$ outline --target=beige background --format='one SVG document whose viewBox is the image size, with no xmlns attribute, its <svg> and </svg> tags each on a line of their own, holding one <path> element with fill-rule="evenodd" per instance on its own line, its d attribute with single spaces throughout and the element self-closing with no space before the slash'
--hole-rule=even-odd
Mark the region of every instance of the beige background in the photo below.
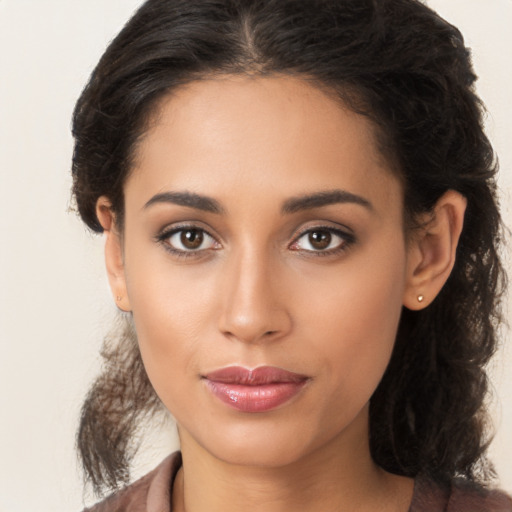
<svg viewBox="0 0 512 512">
<path fill-rule="evenodd" d="M 0 0 L 0 440 L 0 512 L 62 512 L 82 509 L 83 497 L 73 447 L 77 415 L 83 395 L 98 366 L 98 348 L 114 312 L 103 271 L 102 240 L 87 233 L 73 214 L 67 213 L 70 181 L 69 173 L 72 144 L 69 128 L 73 104 L 99 56 L 139 2 L 135 0 Z M 500 182 L 505 217 L 512 226 L 512 112 L 511 87 L 512 37 L 510 33 L 512 18 L 512 0 L 431 0 L 430 4 L 448 19 L 461 28 L 474 52 L 475 67 L 480 75 L 479 90 L 489 108 L 488 131 L 500 155 L 502 171 Z M 496 400 L 493 409 L 498 433 L 491 450 L 505 489 L 512 490 L 512 349 L 500 350 L 493 369 Z M 139 464 L 138 473 L 158 462 L 169 448 L 161 435 Z"/>
</svg>

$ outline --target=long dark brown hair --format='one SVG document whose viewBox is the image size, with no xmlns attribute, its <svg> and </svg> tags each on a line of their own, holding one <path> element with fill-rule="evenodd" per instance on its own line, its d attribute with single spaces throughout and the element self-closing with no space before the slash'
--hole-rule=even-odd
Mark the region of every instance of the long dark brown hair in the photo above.
<svg viewBox="0 0 512 512">
<path fill-rule="evenodd" d="M 467 197 L 467 209 L 453 273 L 435 301 L 422 311 L 403 310 L 392 359 L 370 403 L 370 441 L 373 460 L 388 471 L 413 477 L 421 473 L 444 483 L 457 476 L 484 483 L 486 476 L 485 452 L 489 439 L 485 404 L 488 382 L 484 367 L 496 349 L 496 329 L 500 321 L 499 300 L 505 283 L 497 250 L 502 232 L 495 187 L 496 158 L 482 127 L 483 107 L 474 90 L 475 75 L 461 33 L 418 0 L 149 0 L 140 8 L 106 50 L 77 103 L 73 120 L 75 147 L 73 162 L 74 194 L 81 218 L 93 231 L 103 231 L 94 211 L 98 196 L 108 196 L 121 229 L 124 209 L 123 185 L 131 169 L 137 144 L 161 98 L 187 82 L 221 74 L 269 75 L 278 73 L 302 77 L 337 94 L 343 103 L 371 120 L 377 131 L 380 149 L 404 184 L 406 225 L 412 225 L 419 214 L 429 212 L 445 191 L 455 190 Z M 98 492 L 129 481 L 129 467 L 134 451 L 132 439 L 141 419 L 161 407 L 145 373 L 133 332 L 121 332 L 116 342 L 104 349 L 105 369 L 94 384 L 83 406 L 77 444 L 85 472 Z"/>
</svg>

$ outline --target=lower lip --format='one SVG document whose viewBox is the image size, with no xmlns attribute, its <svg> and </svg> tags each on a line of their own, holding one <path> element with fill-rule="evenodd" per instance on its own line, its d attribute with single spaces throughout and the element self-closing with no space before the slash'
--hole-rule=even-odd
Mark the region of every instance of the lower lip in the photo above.
<svg viewBox="0 0 512 512">
<path fill-rule="evenodd" d="M 300 392 L 306 381 L 294 382 L 280 382 L 251 386 L 216 382 L 206 379 L 209 390 L 224 403 L 237 410 L 244 412 L 265 412 L 276 408 L 284 404 L 289 401 Z"/>
</svg>

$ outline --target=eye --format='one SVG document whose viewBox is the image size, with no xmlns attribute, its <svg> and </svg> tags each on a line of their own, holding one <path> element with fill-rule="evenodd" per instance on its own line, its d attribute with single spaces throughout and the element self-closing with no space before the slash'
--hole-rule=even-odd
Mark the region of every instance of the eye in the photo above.
<svg viewBox="0 0 512 512">
<path fill-rule="evenodd" d="M 294 250 L 314 252 L 332 253 L 347 248 L 354 240 L 354 236 L 333 228 L 323 227 L 319 227 L 308 230 L 297 238 L 293 243 L 290 248 Z"/>
<path fill-rule="evenodd" d="M 210 235 L 202 229 L 194 227 L 179 227 L 181 228 L 176 228 L 163 234 L 159 237 L 160 241 L 167 245 L 169 250 L 173 252 L 182 253 L 198 252 L 200 251 L 217 248 L 218 242 Z"/>
</svg>

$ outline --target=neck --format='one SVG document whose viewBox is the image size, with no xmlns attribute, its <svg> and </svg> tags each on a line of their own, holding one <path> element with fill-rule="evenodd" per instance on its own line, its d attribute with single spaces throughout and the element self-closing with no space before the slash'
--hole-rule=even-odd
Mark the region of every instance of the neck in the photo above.
<svg viewBox="0 0 512 512">
<path fill-rule="evenodd" d="M 312 450 L 290 464 L 278 467 L 259 467 L 235 464 L 217 458 L 189 439 L 186 433 L 181 432 L 183 467 L 178 474 L 173 489 L 173 512 L 227 512 L 244 510 L 244 512 L 286 512 L 299 509 L 303 512 L 382 511 L 407 511 L 412 497 L 412 480 L 389 474 L 377 466 L 371 459 L 368 440 L 367 415 L 366 410 L 355 420 L 358 424 L 317 449 Z"/>
</svg>

